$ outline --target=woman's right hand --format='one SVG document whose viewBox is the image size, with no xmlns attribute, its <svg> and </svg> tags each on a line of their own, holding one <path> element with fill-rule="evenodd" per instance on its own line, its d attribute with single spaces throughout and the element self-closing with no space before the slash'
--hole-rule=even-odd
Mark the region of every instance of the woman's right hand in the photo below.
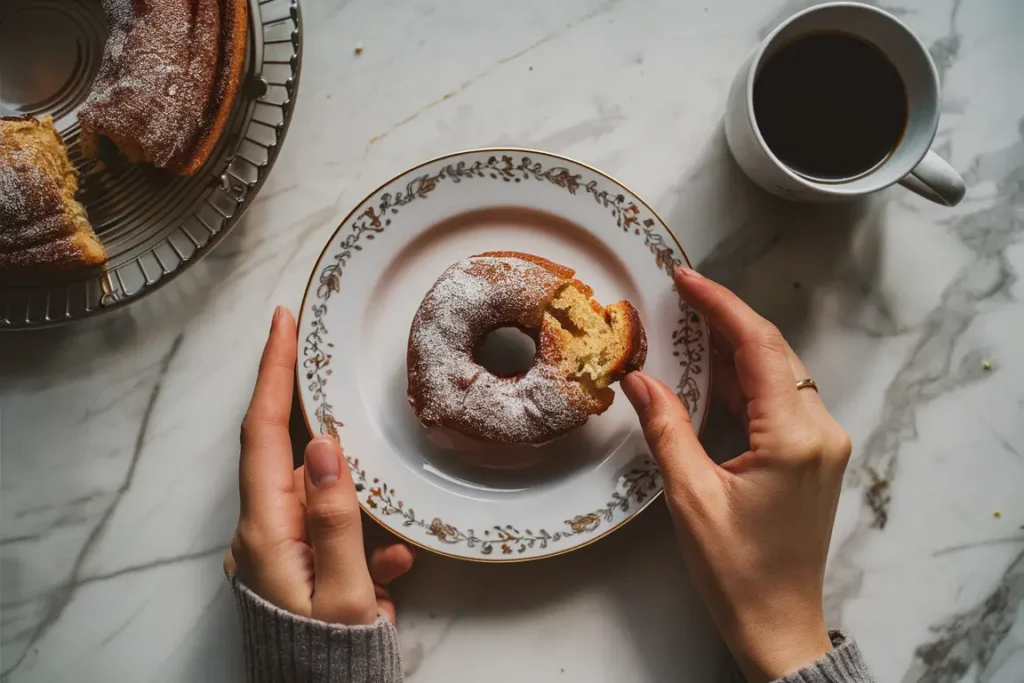
<svg viewBox="0 0 1024 683">
<path fill-rule="evenodd" d="M 750 450 L 718 466 L 708 457 L 698 439 L 685 406 L 668 386 L 640 372 L 625 377 L 622 387 L 639 416 L 647 440 L 660 467 L 679 545 L 696 587 L 749 682 L 770 681 L 791 673 L 825 655 L 832 647 L 824 621 L 822 600 L 825 563 L 843 476 L 851 450 L 850 438 L 826 409 L 814 389 L 797 390 L 797 381 L 810 376 L 778 330 L 725 288 L 690 270 L 680 269 L 674 274 L 678 290 L 684 301 L 704 316 L 712 327 L 716 355 L 715 384 L 747 427 Z"/>
</svg>

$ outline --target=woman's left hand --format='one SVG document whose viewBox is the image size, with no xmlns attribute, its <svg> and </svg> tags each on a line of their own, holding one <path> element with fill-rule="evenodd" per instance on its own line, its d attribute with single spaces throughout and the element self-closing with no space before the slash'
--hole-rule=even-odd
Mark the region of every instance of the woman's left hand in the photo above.
<svg viewBox="0 0 1024 683">
<path fill-rule="evenodd" d="M 292 449 L 288 426 L 295 374 L 297 334 L 294 318 L 284 307 L 276 309 L 251 402 L 242 424 L 239 481 L 241 510 L 238 524 L 224 562 L 225 572 L 234 572 L 247 587 L 271 603 L 293 614 L 344 625 L 372 624 L 382 612 L 394 623 L 396 610 L 386 587 L 411 568 L 414 556 L 409 546 L 399 543 L 377 548 L 367 557 L 363 543 L 361 514 L 348 465 L 336 440 L 323 434 L 310 442 L 305 451 L 304 466 L 292 470 Z"/>
</svg>

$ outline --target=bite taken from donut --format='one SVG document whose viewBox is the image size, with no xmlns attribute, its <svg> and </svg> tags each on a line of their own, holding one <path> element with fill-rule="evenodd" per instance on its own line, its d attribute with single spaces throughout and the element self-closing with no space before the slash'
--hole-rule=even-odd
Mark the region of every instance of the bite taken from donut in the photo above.
<svg viewBox="0 0 1024 683">
<path fill-rule="evenodd" d="M 601 414 L 614 402 L 614 392 L 610 385 L 632 371 L 642 369 L 648 346 L 638 312 L 627 300 L 604 307 L 592 298 L 593 289 L 574 277 L 575 270 L 536 256 L 511 251 L 483 253 L 449 266 L 425 296 L 413 320 L 408 345 L 408 399 L 419 420 L 426 427 L 442 426 L 483 442 L 541 445 L 584 425 L 590 416 Z M 536 353 L 532 366 L 516 376 L 498 376 L 481 365 L 476 355 L 485 336 L 503 327 L 515 327 L 534 338 Z"/>
</svg>

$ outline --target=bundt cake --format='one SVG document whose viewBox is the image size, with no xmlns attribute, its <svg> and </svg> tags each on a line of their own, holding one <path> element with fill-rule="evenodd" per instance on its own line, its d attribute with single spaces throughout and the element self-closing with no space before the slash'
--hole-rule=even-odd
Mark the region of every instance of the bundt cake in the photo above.
<svg viewBox="0 0 1024 683">
<path fill-rule="evenodd" d="M 247 0 L 102 0 L 109 31 L 101 65 L 91 91 L 78 114 L 82 127 L 82 151 L 95 158 L 99 155 L 101 137 L 107 137 L 133 162 L 147 162 L 179 174 L 194 175 L 208 158 L 227 123 L 241 81 L 247 40 Z"/>
<path fill-rule="evenodd" d="M 515 252 L 489 252 L 460 261 L 447 269 L 427 293 L 413 319 L 408 346 L 408 400 L 423 426 L 441 426 L 485 442 L 541 445 L 583 425 L 591 415 L 601 414 L 613 403 L 614 391 L 608 386 L 644 364 L 648 344 L 637 310 L 626 300 L 604 307 L 592 299 L 593 289 L 573 277 L 576 271 L 536 256 Z M 516 327 L 534 338 L 537 349 L 533 365 L 523 374 L 507 378 L 493 374 L 478 362 L 477 352 L 484 336 L 502 327 Z"/>
</svg>

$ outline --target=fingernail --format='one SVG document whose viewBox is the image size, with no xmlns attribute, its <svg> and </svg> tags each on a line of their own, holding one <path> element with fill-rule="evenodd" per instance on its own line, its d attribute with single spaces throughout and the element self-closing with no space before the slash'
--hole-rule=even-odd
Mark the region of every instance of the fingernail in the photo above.
<svg viewBox="0 0 1024 683">
<path fill-rule="evenodd" d="M 623 390 L 631 404 L 638 413 L 645 411 L 649 406 L 651 402 L 651 395 L 646 383 L 638 372 L 634 372 L 626 376 L 621 382 Z"/>
<path fill-rule="evenodd" d="M 271 327 L 276 326 L 280 319 L 283 311 L 283 306 L 276 306 L 272 318 L 272 323 Z"/>
<path fill-rule="evenodd" d="M 677 271 L 677 276 L 682 277 L 689 278 L 695 280 L 700 280 L 704 279 L 702 275 L 695 270 L 688 268 L 684 267 L 680 267 Z"/>
<path fill-rule="evenodd" d="M 340 462 L 337 452 L 337 444 L 329 437 L 321 436 L 310 442 L 305 451 L 305 465 L 311 481 L 316 487 L 328 484 L 338 479 L 340 472 Z"/>
</svg>

